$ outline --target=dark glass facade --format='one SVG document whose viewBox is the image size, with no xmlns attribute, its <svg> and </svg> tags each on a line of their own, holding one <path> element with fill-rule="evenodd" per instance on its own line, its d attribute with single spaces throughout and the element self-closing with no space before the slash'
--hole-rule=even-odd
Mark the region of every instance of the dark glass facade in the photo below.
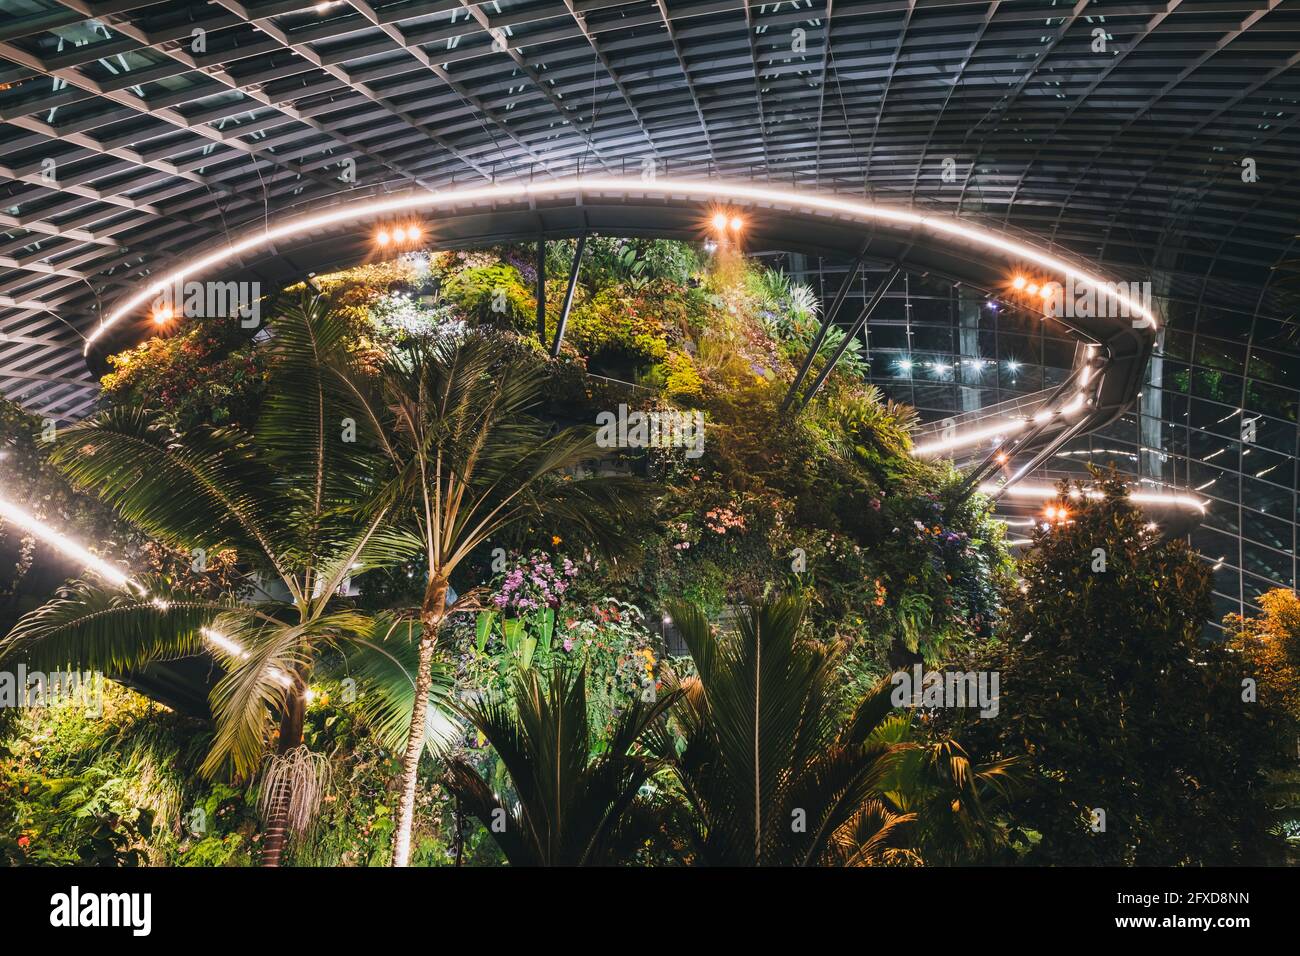
<svg viewBox="0 0 1300 956">
<path fill-rule="evenodd" d="M 1275 300 L 1257 309 L 1254 300 L 1237 309 L 1201 298 L 1177 295 L 1155 300 L 1163 320 L 1143 390 L 1133 408 L 1111 424 L 1066 443 L 1045 466 L 1027 479 L 1041 481 L 1086 472 L 1086 464 L 1114 465 L 1141 485 L 1193 494 L 1209 502 L 1204 516 L 1188 539 L 1214 570 L 1214 626 L 1225 614 L 1250 612 L 1260 594 L 1274 587 L 1296 587 L 1298 534 L 1297 459 L 1300 454 L 1300 339 L 1295 322 Z M 1076 343 L 1062 327 L 1018 308 L 1007 297 L 995 299 L 936 278 L 910 274 L 900 279 L 873 315 L 863 335 L 872 380 L 894 398 L 916 405 L 926 422 L 970 412 L 1057 385 L 1069 374 Z M 790 265 L 829 301 L 843 276 L 843 266 L 795 258 Z M 881 270 L 865 270 L 846 313 L 884 277 Z"/>
</svg>

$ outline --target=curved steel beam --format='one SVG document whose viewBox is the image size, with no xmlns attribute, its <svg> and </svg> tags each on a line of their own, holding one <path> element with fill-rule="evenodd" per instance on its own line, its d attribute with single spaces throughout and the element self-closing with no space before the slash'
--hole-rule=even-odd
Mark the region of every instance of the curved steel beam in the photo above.
<svg viewBox="0 0 1300 956">
<path fill-rule="evenodd" d="M 596 233 L 688 239 L 706 238 L 712 214 L 722 210 L 745 221 L 742 236 L 747 241 L 855 259 L 866 256 L 1001 295 L 1012 272 L 1037 271 L 1041 280 L 1084 289 L 1119 309 L 1120 314 L 1070 315 L 1056 319 L 1082 341 L 1101 348 L 1106 359 L 1086 415 L 1090 428 L 1113 421 L 1133 403 L 1155 340 L 1156 319 L 1148 307 L 1086 264 L 1046 250 L 1033 241 L 958 219 L 826 193 L 774 188 L 749 182 L 601 177 L 578 177 L 564 180 L 524 181 L 458 189 L 406 192 L 381 198 L 359 198 L 316 212 L 273 220 L 225 243 L 211 245 L 165 274 L 142 282 L 114 306 L 87 338 L 86 353 L 107 333 L 177 284 L 222 272 L 225 281 L 237 273 L 284 281 L 286 257 L 310 257 L 318 269 L 363 261 L 372 251 L 367 230 L 374 223 L 396 215 L 425 215 L 430 243 L 444 248 L 510 240 L 531 241 Z"/>
</svg>

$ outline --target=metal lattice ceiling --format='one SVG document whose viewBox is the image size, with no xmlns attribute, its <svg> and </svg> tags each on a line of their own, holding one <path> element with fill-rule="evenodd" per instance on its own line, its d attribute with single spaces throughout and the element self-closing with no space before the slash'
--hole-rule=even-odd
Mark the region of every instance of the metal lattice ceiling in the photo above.
<svg viewBox="0 0 1300 956">
<path fill-rule="evenodd" d="M 284 211 L 318 205 L 340 195 L 592 171 L 636 174 L 648 158 L 673 175 L 754 178 L 917 205 L 1021 230 L 1132 275 L 1159 271 L 1178 287 L 1261 308 L 1274 264 L 1289 255 L 1300 207 L 1296 170 L 1300 147 L 1300 0 L 936 2 L 932 0 L 817 0 L 756 4 L 740 0 L 380 0 L 212 0 L 0 0 L 0 390 L 44 415 L 75 418 L 95 400 L 79 337 L 124 289 L 189 249 Z M 1257 181 L 1242 181 L 1245 159 L 1255 163 Z"/>
</svg>

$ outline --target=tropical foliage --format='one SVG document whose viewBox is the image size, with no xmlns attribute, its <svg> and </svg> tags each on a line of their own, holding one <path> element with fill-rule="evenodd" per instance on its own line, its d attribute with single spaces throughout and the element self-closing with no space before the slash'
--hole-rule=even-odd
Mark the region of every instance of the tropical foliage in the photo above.
<svg viewBox="0 0 1300 956">
<path fill-rule="evenodd" d="M 559 356 L 550 357 L 576 242 L 547 243 L 543 336 L 538 334 L 536 250 L 521 246 L 413 255 L 320 277 L 267 301 L 262 328 L 202 319 L 113 358 L 102 410 L 79 425 L 41 422 L 3 404 L 5 492 L 120 565 L 134 583 L 116 588 L 0 527 L 5 621 L 0 666 L 101 670 L 147 695 L 110 683 L 103 710 L 0 708 L 0 857 L 5 863 L 231 865 L 959 865 L 1015 862 L 1196 864 L 1271 860 L 1295 830 L 1295 594 L 1267 595 L 1259 618 L 1229 620 L 1227 646 L 1201 639 L 1209 584 L 1198 558 L 1152 531 L 1112 479 L 1099 502 L 1063 489 L 1068 518 L 1036 531 L 1024 560 L 1013 566 L 986 499 L 965 495 L 951 466 L 911 456 L 916 413 L 870 386 L 861 347 L 833 329 L 809 364 L 815 376 L 841 343 L 846 354 L 804 408 L 782 406 L 825 316 L 814 292 L 725 248 L 588 236 Z M 900 667 L 1001 675 L 997 717 L 894 698 Z M 597 439 L 597 415 L 618 412 L 702 421 L 702 446 L 610 447 Z"/>
<path fill-rule="evenodd" d="M 1264 831 L 1270 771 L 1286 765 L 1276 716 L 1243 694 L 1243 663 L 1221 644 L 1202 641 L 1201 632 L 1209 612 L 1210 575 L 1204 562 L 1181 540 L 1167 540 L 1127 498 L 1126 486 L 1113 475 L 1098 475 L 1103 497 L 1095 501 L 1064 485 L 1054 507 L 1058 519 L 1034 533 L 1035 547 L 1021 565 L 1023 584 L 1008 595 L 1003 639 L 974 662 L 978 669 L 999 673 L 1003 689 L 997 721 L 977 721 L 957 733 L 987 754 L 1028 755 L 1034 766 L 1033 784 L 1014 807 L 1028 861 L 1058 864 L 1166 865 L 1262 862 L 1278 849 Z"/>
</svg>

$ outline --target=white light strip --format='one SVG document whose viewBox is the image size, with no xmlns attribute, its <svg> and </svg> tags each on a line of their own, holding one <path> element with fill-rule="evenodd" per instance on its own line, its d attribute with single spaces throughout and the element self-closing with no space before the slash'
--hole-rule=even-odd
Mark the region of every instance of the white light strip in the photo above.
<svg viewBox="0 0 1300 956">
<path fill-rule="evenodd" d="M 1136 503 L 1193 509 L 1204 512 L 1207 503 L 1189 495 L 1171 494 L 1151 492 L 1131 491 L 1127 498 Z M 1059 497 L 1059 491 L 1055 486 L 1016 484 L 1005 488 L 1005 493 L 1015 496 L 1037 498 L 1045 500 Z M 981 492 L 987 494 L 995 494 L 1004 490 L 1003 486 L 992 483 L 983 483 L 978 487 Z M 1099 500 L 1104 497 L 1102 492 L 1094 489 L 1090 489 L 1083 493 L 1090 499 Z M 1069 491 L 1069 497 L 1078 498 L 1081 492 L 1073 488 Z"/>
<path fill-rule="evenodd" d="M 320 214 L 306 216 L 257 232 L 187 262 L 153 282 L 115 307 L 89 336 L 84 351 L 108 329 L 131 312 L 185 279 L 255 250 L 298 235 L 395 212 L 556 195 L 571 192 L 614 193 L 623 197 L 673 195 L 711 203 L 737 201 L 784 206 L 793 210 L 835 213 L 867 223 L 887 222 L 966 242 L 1016 261 L 1029 261 L 1099 293 L 1111 296 L 1148 327 L 1155 328 L 1155 316 L 1140 303 L 1115 291 L 1113 285 L 1037 248 L 953 218 L 921 214 L 907 209 L 869 204 L 827 195 L 716 181 L 598 177 L 586 177 L 412 193 L 345 204 Z"/>
<path fill-rule="evenodd" d="M 238 657 L 245 660 L 250 654 L 245 650 L 238 643 L 222 634 L 208 627 L 203 627 L 199 631 L 205 639 L 231 656 Z"/>
<path fill-rule="evenodd" d="M 1003 435 L 1013 434 L 1023 429 L 1027 423 L 1027 419 L 1009 419 L 995 425 L 969 432 L 958 433 L 951 437 L 912 448 L 912 454 L 919 456 L 930 455 L 953 448 L 974 444 Z"/>
<path fill-rule="evenodd" d="M 1074 397 L 1070 404 L 1059 411 L 1062 416 L 1069 416 L 1080 410 L 1084 406 L 1085 400 L 1085 395 L 1081 392 Z"/>
<path fill-rule="evenodd" d="M 134 589 L 147 598 L 148 591 L 115 566 L 105 561 L 24 510 L 0 497 L 0 519 L 10 522 L 48 544 L 117 587 Z M 207 627 L 203 627 L 200 632 L 205 639 L 233 656 L 245 658 L 250 655 L 236 642 Z M 273 667 L 270 674 L 285 687 L 292 686 L 292 680 L 283 670 Z M 162 611 L 169 610 L 169 602 L 160 598 L 153 598 L 154 604 Z"/>
<path fill-rule="evenodd" d="M 10 522 L 50 545 L 115 586 L 124 588 L 129 586 L 143 593 L 143 589 L 117 567 L 95 555 L 83 546 L 57 531 L 21 508 L 0 497 L 0 518 Z"/>
<path fill-rule="evenodd" d="M 210 643 L 231 656 L 246 659 L 251 655 L 240 644 L 227 636 L 208 627 L 202 627 L 199 633 Z M 280 668 L 272 666 L 267 669 L 273 678 L 283 686 L 287 688 L 292 687 L 293 682 L 290 676 Z"/>
</svg>

